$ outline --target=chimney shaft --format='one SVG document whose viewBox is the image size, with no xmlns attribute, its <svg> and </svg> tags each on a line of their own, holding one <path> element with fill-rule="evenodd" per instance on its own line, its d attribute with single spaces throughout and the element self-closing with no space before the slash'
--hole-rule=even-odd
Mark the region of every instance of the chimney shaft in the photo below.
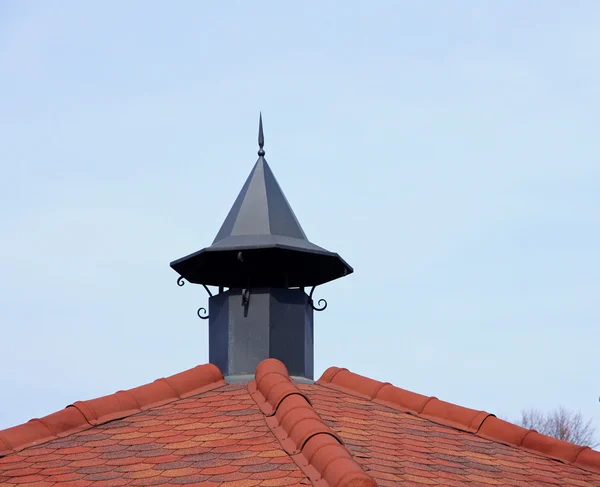
<svg viewBox="0 0 600 487">
<path fill-rule="evenodd" d="M 219 367 L 225 376 L 235 376 L 252 375 L 261 361 L 267 358 L 276 358 L 284 362 L 291 375 L 313 379 L 313 311 L 309 296 L 301 289 L 264 288 L 253 290 L 249 295 L 245 289 L 231 289 L 209 298 L 209 361 Z"/>
</svg>

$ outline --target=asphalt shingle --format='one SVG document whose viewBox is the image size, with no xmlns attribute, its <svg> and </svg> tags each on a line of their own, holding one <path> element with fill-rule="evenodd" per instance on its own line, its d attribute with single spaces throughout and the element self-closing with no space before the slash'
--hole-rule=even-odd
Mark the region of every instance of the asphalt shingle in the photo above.
<svg viewBox="0 0 600 487">
<path fill-rule="evenodd" d="M 312 485 L 326 487 L 391 485 L 474 486 L 600 486 L 600 453 L 540 435 L 499 420 L 492 415 L 422 396 L 333 367 L 316 384 L 295 384 L 282 363 L 270 358 L 259 365 L 253 382 L 227 385 L 217 368 L 208 364 L 148 385 L 90 401 L 79 402 L 58 413 L 0 432 L 0 486 L 79 487 L 128 486 L 259 486 Z"/>
</svg>

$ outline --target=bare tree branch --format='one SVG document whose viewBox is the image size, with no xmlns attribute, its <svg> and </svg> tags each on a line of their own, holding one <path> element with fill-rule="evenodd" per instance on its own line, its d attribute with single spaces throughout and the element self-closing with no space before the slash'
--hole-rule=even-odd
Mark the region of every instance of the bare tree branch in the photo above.
<svg viewBox="0 0 600 487">
<path fill-rule="evenodd" d="M 580 412 L 570 411 L 561 406 L 546 414 L 536 409 L 522 410 L 521 419 L 516 423 L 524 428 L 533 429 L 542 434 L 583 446 L 597 447 L 600 443 L 595 436 L 595 429 L 592 424 L 592 420 L 585 421 Z"/>
</svg>

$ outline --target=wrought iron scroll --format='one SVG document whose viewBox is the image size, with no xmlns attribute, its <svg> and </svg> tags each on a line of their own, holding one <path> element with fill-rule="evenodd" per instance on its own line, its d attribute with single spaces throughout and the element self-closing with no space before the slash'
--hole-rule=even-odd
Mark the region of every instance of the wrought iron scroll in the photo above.
<svg viewBox="0 0 600 487">
<path fill-rule="evenodd" d="M 206 308 L 202 307 L 197 310 L 197 314 L 199 318 L 205 320 L 209 318 L 209 314 Z M 179 276 L 178 280 L 177 278 L 177 283 L 180 287 L 184 286 L 185 282 L 183 276 Z M 214 296 L 213 295 L 209 288 L 204 284 L 202 284 L 202 285 L 210 297 Z"/>
<path fill-rule="evenodd" d="M 314 301 L 312 297 L 316 286 L 313 286 L 309 294 L 309 303 L 313 310 L 318 311 L 318 312 L 323 311 L 327 308 L 328 304 L 326 300 L 324 299 L 319 299 L 318 302 L 318 307 L 314 305 Z"/>
</svg>

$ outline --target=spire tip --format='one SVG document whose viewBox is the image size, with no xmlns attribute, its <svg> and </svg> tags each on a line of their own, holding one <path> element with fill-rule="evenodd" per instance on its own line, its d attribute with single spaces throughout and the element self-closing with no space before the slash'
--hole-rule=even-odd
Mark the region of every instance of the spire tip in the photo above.
<svg viewBox="0 0 600 487">
<path fill-rule="evenodd" d="M 262 157 L 266 154 L 263 148 L 264 146 L 263 123 L 262 125 L 262 112 L 260 112 L 259 115 L 259 128 L 258 141 L 259 149 L 258 154 L 261 158 Z"/>
</svg>

